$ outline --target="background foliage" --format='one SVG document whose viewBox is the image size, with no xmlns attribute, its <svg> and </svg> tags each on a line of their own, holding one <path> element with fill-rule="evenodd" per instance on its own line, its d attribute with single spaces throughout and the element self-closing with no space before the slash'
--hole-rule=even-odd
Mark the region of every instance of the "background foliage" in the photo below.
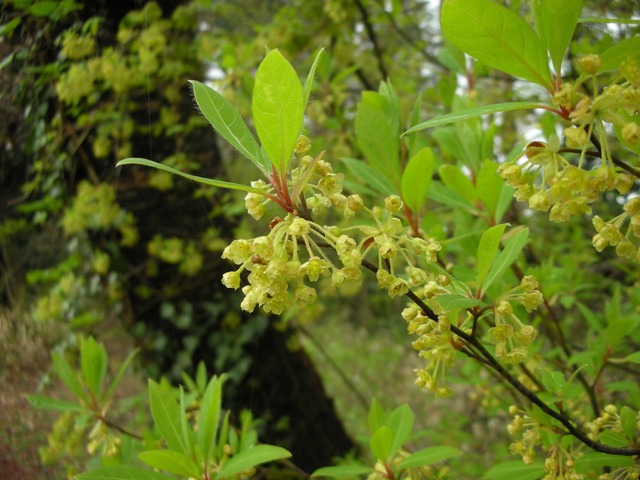
<svg viewBox="0 0 640 480">
<path fill-rule="evenodd" d="M 521 155 L 529 141 L 546 142 L 570 123 L 547 112 L 518 110 L 444 125 L 411 136 L 409 148 L 380 145 L 376 107 L 392 87 L 401 113 L 388 128 L 399 132 L 441 114 L 508 101 L 541 102 L 555 86 L 549 76 L 532 75 L 509 64 L 495 64 L 455 40 L 458 32 L 440 32 L 438 6 L 431 2 L 385 2 L 374 0 L 310 2 L 199 1 L 112 5 L 108 2 L 13 0 L 2 9 L 2 149 L 0 233 L 3 269 L 0 296 L 7 307 L 11 338 L 22 328 L 42 329 L 58 357 L 76 366 L 89 337 L 108 338 L 113 325 L 123 326 L 142 349 L 138 362 L 146 375 L 191 385 L 187 406 L 205 392 L 206 382 L 186 381 L 202 358 L 211 372 L 228 373 L 225 398 L 234 412 L 251 406 L 262 419 L 261 439 L 292 449 L 296 464 L 311 472 L 352 447 L 345 433 L 311 419 L 295 431 L 301 412 L 269 407 L 279 395 L 269 388 L 274 376 L 256 374 L 259 364 L 288 365 L 299 374 L 318 380 L 310 358 L 318 367 L 354 440 L 367 443 L 366 419 L 372 397 L 391 407 L 410 401 L 423 433 L 414 437 L 415 451 L 424 445 L 448 445 L 464 451 L 464 461 L 449 461 L 450 478 L 480 478 L 490 467 L 515 458 L 508 451 L 509 404 L 526 407 L 514 391 L 476 363 L 462 362 L 446 374 L 455 395 L 444 401 L 412 389 L 413 369 L 423 369 L 423 361 L 413 356 L 399 313 L 405 302 L 390 299 L 369 277 L 360 291 L 338 294 L 329 301 L 290 310 L 280 320 L 238 310 L 242 298 L 221 290 L 220 277 L 228 268 L 219 255 L 230 239 L 255 236 L 269 221 L 248 221 L 240 195 L 186 181 L 162 171 L 114 166 L 123 157 L 145 157 L 196 175 L 245 183 L 255 179 L 230 147 L 218 137 L 194 107 L 187 80 L 208 80 L 249 120 L 256 71 L 268 48 L 277 48 L 299 73 L 308 71 L 319 49 L 327 49 L 318 65 L 305 125 L 315 153 L 324 149 L 336 172 L 345 173 L 344 189 L 378 200 L 400 183 L 403 196 L 425 184 L 410 184 L 411 175 L 401 181 L 400 167 L 386 182 L 362 167 L 361 159 L 383 170 L 389 154 L 404 168 L 414 152 L 430 147 L 436 171 L 430 188 L 404 203 L 414 210 L 413 225 L 444 245 L 443 263 L 462 281 L 473 281 L 483 267 L 477 253 L 482 232 L 501 222 L 528 226 L 529 243 L 512 271 L 502 271 L 492 293 L 526 273 L 538 277 L 545 300 L 539 314 L 528 319 L 540 332 L 530 358 L 513 373 L 551 403 L 561 402 L 582 423 L 605 414 L 604 405 L 625 405 L 636 413 L 640 407 L 637 361 L 629 361 L 638 349 L 637 263 L 606 248 L 600 255 L 591 248 L 593 226 L 584 214 L 553 224 L 532 205 L 509 200 L 514 191 L 497 176 L 494 159 L 503 164 Z M 550 49 L 551 65 L 570 84 L 586 70 L 578 59 L 603 52 L 624 39 L 638 40 L 636 24 L 577 23 L 567 61 L 561 48 Z M 116 437 L 64 413 L 57 422 L 42 460 L 81 459 L 67 471 L 85 467 L 86 434 L 107 454 Z M 585 2 L 581 17 L 637 17 L 639 11 L 630 2 Z M 596 199 L 598 216 L 613 219 L 627 198 L 612 189 Z M 600 85 L 620 80 L 623 55 L 605 57 Z M 610 154 L 636 167 L 637 156 L 622 145 L 609 128 Z M 304 438 L 324 436 L 325 452 L 317 457 L 296 453 Z M 513 2 L 506 6 L 531 25 L 537 2 Z M 604 443 L 620 446 L 638 437 L 630 429 L 613 432 Z M 113 413 L 141 427 L 150 421 L 141 401 L 135 419 Z M 309 408 L 309 396 L 291 395 L 301 411 Z M 119 462 L 134 458 L 135 447 L 121 448 Z M 586 96 L 599 92 L 598 84 L 583 83 Z M 587 156 L 584 168 L 597 167 L 597 161 Z M 310 398 L 326 397 L 321 385 Z M 572 404 L 579 398 L 592 412 Z M 460 47 L 486 64 L 464 56 Z M 583 453 L 566 447 L 569 457 Z M 428 209 L 419 208 L 426 194 Z"/>
</svg>

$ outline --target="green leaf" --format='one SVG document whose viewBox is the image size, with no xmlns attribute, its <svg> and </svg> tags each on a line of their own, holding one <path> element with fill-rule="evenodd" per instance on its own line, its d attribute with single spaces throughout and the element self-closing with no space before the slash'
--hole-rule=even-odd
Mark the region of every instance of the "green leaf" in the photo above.
<svg viewBox="0 0 640 480">
<path fill-rule="evenodd" d="M 372 433 L 382 426 L 386 424 L 387 420 L 389 414 L 379 402 L 374 398 L 371 405 L 368 416 L 368 423 L 369 431 Z"/>
<path fill-rule="evenodd" d="M 416 451 L 406 458 L 398 465 L 398 469 L 406 469 L 427 466 L 462 454 L 462 452 L 455 448 L 447 446 L 437 446 L 433 447 L 430 447 Z"/>
<path fill-rule="evenodd" d="M 546 46 L 557 76 L 560 76 L 562 62 L 573 35 L 583 4 L 583 0 L 535 0 L 533 5 L 535 24 L 541 39 Z"/>
<path fill-rule="evenodd" d="M 630 447 L 630 441 L 626 437 L 619 433 L 611 430 L 605 430 L 600 433 L 599 438 L 601 443 L 615 447 Z"/>
<path fill-rule="evenodd" d="M 484 232 L 480 239 L 477 254 L 477 277 L 476 282 L 478 291 L 482 289 L 482 285 L 494 261 L 497 254 L 501 239 L 507 224 L 500 224 L 491 227 Z"/>
<path fill-rule="evenodd" d="M 180 408 L 172 393 L 163 388 L 151 379 L 149 382 L 149 397 L 152 416 L 157 429 L 166 442 L 169 449 L 188 455 L 190 450 L 183 437 L 181 421 L 182 413 Z"/>
<path fill-rule="evenodd" d="M 107 371 L 108 363 L 108 359 L 106 351 L 102 344 L 98 344 L 93 337 L 82 337 L 80 345 L 80 355 L 81 367 L 85 381 L 91 392 L 98 397 L 102 389 L 102 384 Z"/>
<path fill-rule="evenodd" d="M 639 363 L 640 365 L 640 351 L 639 351 L 631 354 L 626 357 L 626 360 L 633 363 Z"/>
<path fill-rule="evenodd" d="M 525 464 L 521 461 L 510 461 L 497 464 L 484 473 L 482 480 L 537 480 L 544 476 L 544 464 L 540 461 L 535 462 L 532 464 Z"/>
<path fill-rule="evenodd" d="M 134 466 L 126 466 L 120 465 L 118 466 L 112 466 L 102 467 L 76 475 L 75 478 L 79 480 L 174 480 L 172 477 L 140 467 Z"/>
<path fill-rule="evenodd" d="M 291 453 L 285 449 L 280 447 L 269 445 L 258 445 L 235 455 L 226 462 L 220 471 L 216 476 L 216 480 L 222 480 L 226 478 L 234 476 L 248 469 L 257 465 L 276 460 L 291 457 Z"/>
<path fill-rule="evenodd" d="M 201 407 L 197 439 L 205 461 L 206 462 L 210 459 L 216 445 L 216 438 L 221 412 L 222 388 L 224 377 L 219 378 L 214 375 L 209 382 L 201 402 Z"/>
<path fill-rule="evenodd" d="M 430 148 L 423 148 L 410 159 L 402 175 L 401 186 L 401 190 L 402 198 L 406 205 L 414 212 L 418 212 L 425 201 L 431 183 L 435 161 L 433 153 Z"/>
<path fill-rule="evenodd" d="M 159 449 L 161 450 L 155 450 L 145 451 L 139 454 L 140 459 L 152 467 L 160 469 L 171 473 L 188 477 L 201 478 L 203 473 L 197 464 L 190 458 L 182 453 L 176 451 Z"/>
<path fill-rule="evenodd" d="M 443 33 L 452 43 L 465 52 L 488 66 L 544 86 L 547 90 L 551 90 L 550 75 L 546 52 L 538 36 L 524 20 L 508 9 L 490 0 L 445 0 L 441 12 L 441 24 Z"/>
<path fill-rule="evenodd" d="M 56 352 L 52 352 L 52 363 L 53 369 L 61 380 L 70 391 L 80 399 L 88 403 L 86 394 L 81 384 L 76 375 L 76 372 L 71 367 L 65 358 L 60 354 Z"/>
<path fill-rule="evenodd" d="M 118 162 L 116 166 L 119 167 L 125 165 L 136 165 L 147 166 L 178 175 L 197 182 L 216 187 L 255 193 L 264 194 L 261 190 L 244 185 L 218 180 L 197 176 L 185 173 L 166 165 L 142 158 L 127 158 Z"/>
<path fill-rule="evenodd" d="M 473 205 L 477 200 L 477 196 L 475 188 L 471 181 L 462 171 L 459 167 L 451 164 L 444 164 L 438 171 L 443 183 L 448 187 L 464 198 Z"/>
<path fill-rule="evenodd" d="M 188 457 L 194 457 L 196 449 L 195 446 L 194 434 L 187 420 L 186 411 L 186 405 L 184 397 L 184 391 L 181 385 L 180 388 L 180 397 L 179 401 L 180 415 L 180 424 L 182 435 L 182 439 L 187 449 L 186 453 Z"/>
<path fill-rule="evenodd" d="M 484 115 L 508 111 L 542 108 L 546 107 L 538 103 L 528 102 L 510 102 L 506 103 L 495 104 L 477 107 L 457 111 L 436 117 L 409 128 L 403 135 L 406 135 L 418 131 L 444 125 L 463 120 L 479 117 Z"/>
<path fill-rule="evenodd" d="M 461 196 L 453 190 L 447 187 L 438 181 L 433 181 L 427 196 L 434 201 L 457 209 L 461 209 L 465 211 L 475 211 L 475 208 L 473 204 Z"/>
<path fill-rule="evenodd" d="M 346 465 L 326 467 L 318 469 L 311 474 L 311 477 L 327 477 L 340 479 L 345 478 L 352 478 L 364 475 L 367 475 L 371 473 L 373 469 L 367 466 L 359 464 L 355 464 L 351 465 Z"/>
<path fill-rule="evenodd" d="M 388 457 L 394 457 L 395 455 L 408 440 L 413 428 L 414 420 L 414 414 L 408 404 L 403 404 L 390 413 L 387 421 L 388 425 L 393 431 L 393 439 L 390 452 Z"/>
<path fill-rule="evenodd" d="M 365 162 L 354 158 L 342 158 L 342 159 L 349 169 L 357 179 L 357 182 L 371 187 L 381 194 L 387 196 L 398 192 L 388 178 Z"/>
<path fill-rule="evenodd" d="M 395 190 L 398 191 L 400 184 L 399 143 L 399 132 L 395 127 L 399 120 L 393 118 L 394 110 L 389 101 L 385 96 L 375 92 L 364 91 L 362 95 L 362 99 L 357 108 L 355 123 L 356 138 L 358 146 L 372 166 L 387 178 L 396 186 Z"/>
<path fill-rule="evenodd" d="M 191 81 L 196 102 L 200 110 L 208 121 L 221 136 L 242 154 L 251 161 L 265 174 L 270 173 L 270 166 L 263 156 L 258 144 L 237 110 L 229 101 L 213 89 L 197 81 Z"/>
<path fill-rule="evenodd" d="M 8 22 L 4 24 L 0 25 L 0 36 L 6 37 L 10 37 L 13 31 L 19 26 L 22 21 L 21 17 L 17 16 Z M 6 57 L 2 62 L 3 64 L 7 58 L 13 59 L 14 54 L 12 53 Z"/>
<path fill-rule="evenodd" d="M 216 450 L 216 454 L 217 458 L 221 458 L 224 454 L 224 446 L 228 443 L 229 431 L 229 427 L 230 411 L 226 411 L 220 430 L 220 435 L 218 436 L 218 440 Z"/>
<path fill-rule="evenodd" d="M 485 160 L 477 175 L 476 182 L 476 190 L 479 198 L 484 204 L 488 212 L 495 218 L 498 205 L 500 201 L 503 190 L 506 184 L 497 172 L 498 164 L 490 160 Z"/>
<path fill-rule="evenodd" d="M 38 409 L 44 410 L 65 411 L 86 411 L 86 408 L 78 404 L 54 399 L 46 396 L 38 395 L 27 395 L 27 399 L 32 406 Z"/>
<path fill-rule="evenodd" d="M 575 459 L 575 468 L 578 473 L 588 473 L 592 471 L 600 474 L 603 467 L 628 467 L 633 465 L 633 461 L 631 457 L 620 456 L 601 453 L 599 452 L 594 452 L 590 453 L 587 453 Z"/>
<path fill-rule="evenodd" d="M 252 109 L 255 126 L 264 150 L 281 177 L 285 177 L 287 167 L 292 157 L 295 143 L 302 129 L 304 111 L 302 87 L 295 71 L 291 65 L 276 48 L 270 52 L 261 63 L 256 73 L 252 102 Z"/>
<path fill-rule="evenodd" d="M 140 349 L 136 349 L 130 353 L 120 367 L 118 371 L 109 386 L 105 394 L 104 399 L 105 402 L 108 402 L 112 396 L 123 375 L 131 363 L 133 359 L 136 355 Z"/>
<path fill-rule="evenodd" d="M 600 54 L 601 65 L 598 72 L 604 72 L 616 69 L 622 66 L 628 59 L 640 59 L 640 36 L 637 35 L 618 42 Z"/>
<path fill-rule="evenodd" d="M 322 47 L 318 52 L 315 58 L 311 68 L 303 86 L 303 108 L 306 108 L 312 88 L 316 69 L 319 61 L 324 50 Z"/>
<path fill-rule="evenodd" d="M 376 458 L 384 463 L 388 460 L 390 455 L 393 441 L 394 433 L 390 427 L 386 425 L 381 425 L 372 435 L 370 441 L 370 447 L 372 452 Z"/>
<path fill-rule="evenodd" d="M 527 228 L 524 228 L 517 233 L 506 242 L 503 250 L 496 258 L 489 273 L 486 278 L 481 293 L 481 297 L 489 287 L 496 279 L 501 277 L 503 273 L 516 259 L 526 244 L 529 232 Z"/>
<path fill-rule="evenodd" d="M 59 5 L 59 1 L 48 0 L 45 0 L 36 2 L 27 9 L 27 13 L 39 17 L 46 17 L 50 15 L 57 9 Z"/>
<path fill-rule="evenodd" d="M 443 295 L 439 295 L 435 298 L 438 303 L 441 307 L 445 313 L 453 310 L 470 308 L 484 304 L 481 300 L 474 298 L 470 298 L 466 296 L 459 294 L 447 294 Z"/>
<path fill-rule="evenodd" d="M 636 421 L 637 413 L 627 406 L 623 406 L 620 411 L 621 424 L 626 436 L 629 440 L 634 440 L 637 436 L 637 432 Z"/>
</svg>

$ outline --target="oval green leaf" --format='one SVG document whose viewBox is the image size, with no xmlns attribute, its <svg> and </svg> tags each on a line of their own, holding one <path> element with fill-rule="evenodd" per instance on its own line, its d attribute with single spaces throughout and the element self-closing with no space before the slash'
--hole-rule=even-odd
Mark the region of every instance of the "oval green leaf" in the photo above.
<svg viewBox="0 0 640 480">
<path fill-rule="evenodd" d="M 482 478 L 484 480 L 537 480 L 543 477 L 545 472 L 543 463 L 538 461 L 528 465 L 523 463 L 522 461 L 509 461 L 500 463 L 494 466 L 487 471 Z"/>
<path fill-rule="evenodd" d="M 435 159 L 432 150 L 428 147 L 422 149 L 413 156 L 409 161 L 402 175 L 401 186 L 401 192 L 404 203 L 414 212 L 418 212 L 426 199 L 431 182 L 434 168 Z"/>
<path fill-rule="evenodd" d="M 197 81 L 191 81 L 196 102 L 200 110 L 208 121 L 221 136 L 242 154 L 256 165 L 263 173 L 268 174 L 270 167 L 265 161 L 258 144 L 236 108 L 221 95 L 213 89 Z"/>
<path fill-rule="evenodd" d="M 528 228 L 524 228 L 513 236 L 506 242 L 503 250 L 496 258 L 484 282 L 481 293 L 481 297 L 493 282 L 498 278 L 501 277 L 504 272 L 516 259 L 526 244 L 527 242 L 529 232 Z"/>
<path fill-rule="evenodd" d="M 345 478 L 351 478 L 370 474 L 373 469 L 364 465 L 358 464 L 353 465 L 349 465 L 326 467 L 320 468 L 312 473 L 311 477 L 327 477 L 340 479 Z"/>
<path fill-rule="evenodd" d="M 134 466 L 110 466 L 106 467 L 102 467 L 76 475 L 75 478 L 79 480 L 174 480 L 174 478 L 157 472 L 140 467 Z"/>
<path fill-rule="evenodd" d="M 372 435 L 370 441 L 370 447 L 372 452 L 376 458 L 384 463 L 389 459 L 393 442 L 394 433 L 390 427 L 386 425 L 383 425 L 376 430 Z"/>
<path fill-rule="evenodd" d="M 151 466 L 174 474 L 195 478 L 200 478 L 203 472 L 193 460 L 182 453 L 176 451 L 159 449 L 161 450 L 152 450 L 143 452 L 139 454 L 139 458 L 144 462 Z"/>
<path fill-rule="evenodd" d="M 302 129 L 304 111 L 302 86 L 294 69 L 277 49 L 271 51 L 261 63 L 256 73 L 252 102 L 252 111 L 255 125 L 258 136 L 267 155 L 278 172 L 284 178 L 287 167 L 292 157 L 295 143 Z"/>
<path fill-rule="evenodd" d="M 455 448 L 447 446 L 436 446 L 419 450 L 413 453 L 398 465 L 398 469 L 404 469 L 413 468 L 432 465 L 433 464 L 462 454 L 462 452 Z"/>
<path fill-rule="evenodd" d="M 219 480 L 237 475 L 247 469 L 260 464 L 280 459 L 291 457 L 291 453 L 285 449 L 280 447 L 269 445 L 258 445 L 235 455 L 226 462 L 223 467 L 215 478 Z"/>
<path fill-rule="evenodd" d="M 457 47 L 488 66 L 541 85 L 551 92 L 550 74 L 546 51 L 539 38 L 533 30 L 522 18 L 503 6 L 490 0 L 445 0 L 441 11 L 441 24 L 444 35 Z"/>
<path fill-rule="evenodd" d="M 481 290 L 483 282 L 490 269 L 497 254 L 501 239 L 507 224 L 500 224 L 491 227 L 484 232 L 480 240 L 477 252 L 477 277 L 476 284 L 478 290 Z"/>
<path fill-rule="evenodd" d="M 583 0 L 535 0 L 533 5 L 534 9 L 534 16 L 536 28 L 542 40 L 546 46 L 557 76 L 560 76 L 562 62 L 573 35 L 583 4 Z"/>
</svg>

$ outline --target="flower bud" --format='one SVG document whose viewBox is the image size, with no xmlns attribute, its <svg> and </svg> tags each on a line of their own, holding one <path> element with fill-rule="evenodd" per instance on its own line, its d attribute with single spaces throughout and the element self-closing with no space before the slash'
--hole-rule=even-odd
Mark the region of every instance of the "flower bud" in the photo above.
<svg viewBox="0 0 640 480">
<path fill-rule="evenodd" d="M 300 135 L 297 139 L 294 148 L 294 152 L 299 155 L 305 153 L 309 151 L 311 147 L 311 142 L 309 138 L 304 135 Z"/>
<path fill-rule="evenodd" d="M 564 130 L 566 145 L 571 148 L 581 148 L 586 145 L 588 141 L 588 137 L 586 132 L 583 128 L 575 127 L 569 127 Z"/>
<path fill-rule="evenodd" d="M 349 195 L 347 198 L 347 208 L 353 211 L 353 212 L 357 212 L 361 210 L 364 205 L 363 199 L 362 199 L 360 195 L 356 194 L 352 194 L 354 195 Z"/>
<path fill-rule="evenodd" d="M 578 61 L 579 66 L 587 73 L 591 75 L 595 75 L 599 69 L 601 65 L 601 60 L 599 56 L 595 54 L 589 54 L 581 57 Z"/>
<path fill-rule="evenodd" d="M 236 271 L 227 272 L 223 274 L 222 281 L 223 285 L 227 287 L 227 288 L 238 289 L 240 285 L 240 274 Z"/>
<path fill-rule="evenodd" d="M 624 125 L 621 132 L 621 135 L 624 141 L 630 145 L 634 146 L 640 144 L 640 127 L 637 123 L 629 122 Z"/>
<path fill-rule="evenodd" d="M 385 207 L 387 211 L 392 212 L 399 212 L 403 205 L 403 203 L 400 197 L 396 195 L 391 195 L 385 198 Z"/>
<path fill-rule="evenodd" d="M 532 291 L 537 289 L 539 285 L 539 284 L 536 278 L 532 275 L 526 275 L 522 278 L 520 286 L 526 291 Z"/>
</svg>

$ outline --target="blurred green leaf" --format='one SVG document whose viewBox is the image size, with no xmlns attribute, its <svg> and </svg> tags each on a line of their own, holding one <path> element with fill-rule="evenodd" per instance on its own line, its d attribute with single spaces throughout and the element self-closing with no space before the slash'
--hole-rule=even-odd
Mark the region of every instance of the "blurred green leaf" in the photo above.
<svg viewBox="0 0 640 480">
<path fill-rule="evenodd" d="M 110 400 L 116 388 L 125 372 L 137 354 L 140 349 L 136 349 L 130 353 L 120 367 L 118 371 L 111 382 L 104 396 L 103 401 L 107 402 Z"/>
<path fill-rule="evenodd" d="M 85 401 L 87 404 L 87 397 L 84 389 L 78 379 L 75 372 L 64 357 L 60 354 L 56 352 L 51 352 L 53 369 L 68 389 L 81 400 Z"/>
<path fill-rule="evenodd" d="M 451 164 L 444 164 L 438 171 L 443 183 L 448 187 L 473 205 L 477 200 L 477 196 L 475 188 L 471 181 L 462 171 L 459 167 Z"/>
<path fill-rule="evenodd" d="M 440 305 L 444 312 L 448 312 L 453 310 L 470 308 L 484 304 L 481 300 L 474 298 L 470 298 L 467 296 L 459 294 L 446 294 L 444 295 L 439 295 L 435 298 L 439 305 Z"/>
<path fill-rule="evenodd" d="M 544 476 L 545 472 L 543 463 L 541 461 L 537 461 L 532 464 L 525 464 L 521 461 L 509 461 L 497 464 L 490 468 L 482 477 L 483 480 L 538 480 Z"/>
<path fill-rule="evenodd" d="M 27 399 L 32 406 L 38 409 L 44 410 L 65 411 L 86 411 L 86 408 L 78 404 L 54 399 L 46 396 L 38 395 L 27 395 Z"/>
<path fill-rule="evenodd" d="M 221 412 L 222 388 L 224 380 L 224 376 L 219 378 L 214 375 L 209 382 L 201 402 L 201 406 L 199 424 L 197 435 L 197 439 L 205 462 L 211 459 L 216 443 L 216 438 Z"/>
<path fill-rule="evenodd" d="M 388 416 L 388 413 L 377 400 L 374 398 L 371 405 L 368 416 L 368 423 L 369 431 L 372 433 L 382 426 L 386 424 Z"/>
<path fill-rule="evenodd" d="M 612 46 L 600 54 L 601 65 L 598 71 L 601 72 L 607 72 L 619 68 L 625 64 L 628 59 L 640 59 L 640 36 L 637 35 L 617 42 Z"/>
<path fill-rule="evenodd" d="M 152 380 L 149 380 L 149 400 L 153 419 L 156 427 L 170 449 L 187 455 L 190 453 L 190 449 L 183 439 L 181 421 L 182 414 L 180 407 L 172 394 Z"/>
<path fill-rule="evenodd" d="M 510 102 L 477 107 L 456 111 L 451 113 L 438 116 L 414 126 L 405 131 L 403 135 L 434 127 L 446 125 L 455 122 L 490 114 L 508 111 L 542 108 L 545 106 L 538 103 L 528 102 Z"/>
<path fill-rule="evenodd" d="M 80 358 L 83 375 L 89 389 L 97 398 L 100 394 L 102 389 L 102 384 L 108 368 L 108 357 L 105 349 L 102 344 L 98 344 L 93 337 L 82 337 L 80 344 Z"/>
<path fill-rule="evenodd" d="M 373 432 L 370 441 L 370 448 L 376 459 L 385 462 L 389 459 L 393 442 L 394 432 L 388 425 L 382 425 Z"/>
<path fill-rule="evenodd" d="M 636 439 L 638 430 L 636 420 L 638 413 L 633 410 L 627 406 L 623 406 L 620 410 L 620 418 L 622 427 L 625 434 L 628 439 L 632 441 Z"/>
<path fill-rule="evenodd" d="M 229 459 L 224 465 L 220 471 L 216 476 L 216 480 L 222 480 L 236 475 L 250 468 L 260 464 L 277 460 L 291 457 L 291 453 L 285 449 L 280 447 L 269 445 L 257 445 L 247 450 L 240 452 Z"/>
<path fill-rule="evenodd" d="M 126 466 L 120 465 L 118 466 L 105 466 L 76 475 L 75 478 L 79 480 L 174 480 L 174 478 L 157 472 L 140 467 L 134 466 Z"/>
<path fill-rule="evenodd" d="M 381 194 L 387 196 L 398 192 L 390 180 L 367 163 L 363 161 L 352 158 L 342 158 L 344 162 L 356 178 L 357 182 L 371 187 Z"/>
<path fill-rule="evenodd" d="M 388 426 L 393 430 L 393 439 L 390 452 L 388 457 L 394 457 L 401 448 L 408 440 L 412 432 L 414 421 L 414 414 L 408 404 L 403 404 L 392 411 L 389 415 L 387 421 Z"/>
<path fill-rule="evenodd" d="M 201 478 L 203 472 L 193 460 L 182 453 L 171 450 L 149 450 L 138 454 L 141 460 L 151 466 L 171 473 L 183 476 L 195 478 Z"/>
<path fill-rule="evenodd" d="M 489 287 L 496 279 L 501 277 L 505 270 L 511 266 L 515 261 L 527 242 L 529 232 L 528 228 L 523 228 L 505 242 L 504 248 L 496 258 L 484 282 L 481 294 L 482 296 Z"/>
<path fill-rule="evenodd" d="M 462 454 L 462 452 L 455 448 L 447 446 L 436 446 L 434 447 L 430 447 L 416 451 L 402 461 L 397 468 L 402 470 L 412 468 L 417 468 L 430 465 Z"/>
<path fill-rule="evenodd" d="M 491 227 L 482 234 L 479 244 L 477 254 L 477 275 L 476 282 L 478 291 L 482 290 L 483 283 L 496 257 L 502 236 L 507 225 L 508 224 L 500 224 Z"/>
<path fill-rule="evenodd" d="M 399 191 L 400 181 L 399 148 L 399 133 L 395 127 L 399 120 L 393 118 L 394 111 L 388 99 L 384 96 L 376 92 L 365 91 L 357 108 L 355 123 L 356 138 L 358 146 L 374 169 L 385 176 L 395 186 L 394 191 Z"/>
<path fill-rule="evenodd" d="M 325 467 L 318 469 L 312 473 L 311 477 L 327 477 L 340 479 L 345 478 L 352 478 L 370 474 L 374 470 L 370 467 L 359 464 L 348 465 Z"/>
<path fill-rule="evenodd" d="M 423 148 L 410 159 L 402 175 L 401 186 L 401 190 L 402 198 L 406 205 L 414 212 L 419 212 L 424 203 L 431 183 L 435 161 L 433 153 L 430 148 Z"/>
</svg>

